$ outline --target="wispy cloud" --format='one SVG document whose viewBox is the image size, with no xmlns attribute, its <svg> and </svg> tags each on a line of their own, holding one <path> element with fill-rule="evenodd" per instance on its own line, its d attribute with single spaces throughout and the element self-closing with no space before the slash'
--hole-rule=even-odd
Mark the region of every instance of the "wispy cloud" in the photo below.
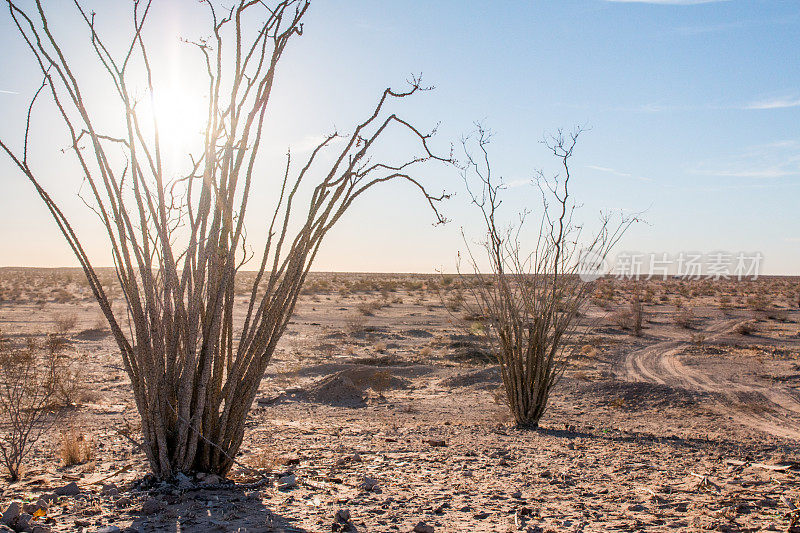
<svg viewBox="0 0 800 533">
<path fill-rule="evenodd" d="M 715 24 L 681 26 L 677 27 L 674 31 L 678 34 L 688 36 L 699 35 L 722 32 L 746 27 L 744 21 L 733 21 L 735 22 L 730 22 Z"/>
<path fill-rule="evenodd" d="M 518 180 L 513 180 L 503 184 L 505 188 L 515 188 L 519 187 L 533 184 L 533 180 L 529 179 L 516 179 Z"/>
<path fill-rule="evenodd" d="M 752 102 L 744 106 L 744 109 L 760 110 L 779 109 L 798 107 L 800 106 L 800 97 L 775 97 L 777 98 L 766 99 Z"/>
<path fill-rule="evenodd" d="M 19 93 L 15 91 L 4 90 L 0 89 L 0 94 L 5 94 L 18 95 Z"/>
<path fill-rule="evenodd" d="M 642 3 L 660 5 L 694 5 L 721 2 L 725 2 L 729 0 L 605 0 L 606 2 L 621 3 Z"/>
<path fill-rule="evenodd" d="M 698 175 L 731 178 L 759 180 L 787 178 L 800 176 L 800 140 L 784 140 L 776 142 L 752 146 L 744 150 L 741 154 L 725 159 L 718 159 L 703 161 L 691 168 L 690 172 Z"/>
<path fill-rule="evenodd" d="M 649 182 L 653 181 L 653 179 L 642 176 L 635 175 L 631 173 L 625 172 L 620 171 L 612 168 L 600 166 L 592 165 L 586 165 L 586 168 L 594 170 L 605 173 L 611 174 L 617 176 L 629 178 L 641 181 Z"/>
</svg>

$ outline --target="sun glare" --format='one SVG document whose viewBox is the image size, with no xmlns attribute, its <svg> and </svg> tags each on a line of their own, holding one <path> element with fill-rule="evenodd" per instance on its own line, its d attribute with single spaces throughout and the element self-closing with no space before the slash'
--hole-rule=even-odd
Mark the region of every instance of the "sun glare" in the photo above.
<svg viewBox="0 0 800 533">
<path fill-rule="evenodd" d="M 188 163 L 190 154 L 197 157 L 201 151 L 207 111 L 204 98 L 193 89 L 189 87 L 185 87 L 178 83 L 173 83 L 166 86 L 154 89 L 152 97 L 152 108 L 158 123 L 162 154 L 175 171 L 178 167 Z"/>
</svg>

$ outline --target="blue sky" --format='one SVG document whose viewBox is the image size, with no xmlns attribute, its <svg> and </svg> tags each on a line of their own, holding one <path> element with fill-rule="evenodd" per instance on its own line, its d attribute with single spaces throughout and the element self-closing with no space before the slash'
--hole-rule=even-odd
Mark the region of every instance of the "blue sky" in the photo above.
<svg viewBox="0 0 800 533">
<path fill-rule="evenodd" d="M 312 2 L 303 36 L 290 45 L 278 73 L 271 111 L 272 131 L 261 170 L 266 174 L 281 165 L 278 157 L 290 144 L 298 150 L 335 126 L 344 131 L 367 114 L 384 86 L 400 86 L 410 73 L 420 73 L 436 90 L 403 102 L 397 110 L 426 130 L 441 121 L 436 143 L 444 151 L 479 120 L 496 133 L 491 146 L 494 168 L 510 183 L 525 183 L 537 168 L 555 172 L 555 163 L 538 141 L 545 133 L 582 124 L 589 127 L 573 158 L 574 194 L 582 203 L 581 217 L 591 222 L 602 208 L 645 212 L 647 223 L 633 226 L 617 250 L 678 254 L 683 251 L 758 251 L 764 254 L 764 272 L 796 275 L 800 266 L 800 40 L 800 4 L 793 1 L 617 1 L 595 0 L 515 2 L 413 1 L 361 1 Z M 445 227 L 432 227 L 433 219 L 415 192 L 398 184 L 374 190 L 342 220 L 324 245 L 315 267 L 320 270 L 402 271 L 452 270 L 461 243 L 460 228 L 471 238 L 480 237 L 480 227 L 456 172 L 434 167 L 422 177 L 429 187 L 458 193 L 442 207 L 452 222 Z M 0 199 L 0 265 L 70 265 L 75 263 L 30 187 L 5 159 L 0 158 L 0 176 L 5 194 Z M 18 136 L 19 120 L 38 79 L 5 14 L 0 21 L 0 137 Z M 34 137 L 39 166 L 69 214 L 83 230 L 98 264 L 107 263 L 101 235 L 76 195 L 80 181 L 59 151 L 59 134 L 42 121 Z M 184 59 L 190 52 L 176 37 L 196 35 L 197 24 L 187 17 L 195 2 L 162 2 L 158 30 L 166 55 L 187 69 Z M 507 190 L 506 214 L 528 207 L 538 213 L 540 197 L 534 188 L 524 185 Z M 255 195 L 267 206 L 272 190 L 267 182 Z M 64 35 L 77 42 L 85 35 L 65 25 Z M 258 234 L 259 211 L 251 213 L 250 235 Z M 113 21 L 119 10 L 107 7 L 100 14 Z"/>
</svg>

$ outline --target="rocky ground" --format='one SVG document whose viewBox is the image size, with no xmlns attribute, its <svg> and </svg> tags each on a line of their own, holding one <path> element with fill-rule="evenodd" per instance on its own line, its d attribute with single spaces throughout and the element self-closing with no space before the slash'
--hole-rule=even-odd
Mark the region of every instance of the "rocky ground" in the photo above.
<svg viewBox="0 0 800 533">
<path fill-rule="evenodd" d="M 64 272 L 0 270 L 0 332 L 15 342 L 61 329 L 84 386 L 77 405 L 60 411 L 56 426 L 37 443 L 21 482 L 0 481 L 3 521 L 19 530 L 40 531 L 572 531 L 787 531 L 800 516 L 793 508 L 800 496 L 798 443 L 800 415 L 800 342 L 795 280 L 776 278 L 747 284 L 601 283 L 584 320 L 595 325 L 594 333 L 583 339 L 537 431 L 515 430 L 502 403 L 499 375 L 481 335 L 459 310 L 458 299 L 447 280 L 431 276 L 320 274 L 313 278 L 269 370 L 249 420 L 246 441 L 228 481 L 200 474 L 162 483 L 148 477 L 145 457 L 135 446 L 137 412 L 114 347 L 77 275 L 66 280 Z M 59 457 L 62 432 L 71 428 L 93 445 L 89 462 L 66 467 Z M 632 293 L 644 299 L 644 328 L 640 337 L 632 334 L 628 303 Z M 272 472 L 265 479 L 253 470 Z"/>
</svg>

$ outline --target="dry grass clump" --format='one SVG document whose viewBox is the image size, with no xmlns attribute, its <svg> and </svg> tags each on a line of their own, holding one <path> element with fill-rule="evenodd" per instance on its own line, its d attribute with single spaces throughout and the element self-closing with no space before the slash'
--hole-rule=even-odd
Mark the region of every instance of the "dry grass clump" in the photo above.
<svg viewBox="0 0 800 533">
<path fill-rule="evenodd" d="M 677 326 L 687 329 L 691 328 L 694 324 L 696 319 L 691 309 L 683 307 L 678 307 L 674 316 L 674 321 Z"/>
<path fill-rule="evenodd" d="M 457 312 L 461 310 L 464 304 L 464 296 L 460 291 L 456 291 L 448 297 L 445 303 L 445 307 L 452 312 Z M 474 312 L 471 314 L 475 314 Z"/>
<path fill-rule="evenodd" d="M 733 332 L 737 334 L 745 336 L 753 334 L 756 330 L 756 325 L 754 321 L 745 321 L 738 324 L 733 328 Z"/>
<path fill-rule="evenodd" d="M 765 296 L 758 294 L 760 295 L 752 295 L 746 299 L 746 303 L 749 308 L 754 311 L 767 311 L 771 306 L 770 302 Z"/>
<path fill-rule="evenodd" d="M 64 335 L 73 330 L 74 330 L 77 325 L 77 315 L 74 313 L 67 313 L 65 314 L 59 314 L 54 318 L 54 322 L 56 327 L 56 332 L 62 335 Z"/>
<path fill-rule="evenodd" d="M 385 300 L 379 300 L 374 300 L 361 302 L 355 306 L 361 315 L 368 316 L 373 316 L 374 312 L 388 306 L 390 304 Z"/>
<path fill-rule="evenodd" d="M 326 280 L 315 280 L 305 285 L 301 292 L 302 294 L 307 295 L 322 293 L 329 293 L 332 289 L 331 283 Z"/>
<path fill-rule="evenodd" d="M 611 319 L 621 330 L 629 331 L 634 335 L 638 337 L 642 335 L 643 323 L 643 307 L 641 302 L 637 297 L 631 300 L 629 308 L 620 309 L 611 315 Z"/>
<path fill-rule="evenodd" d="M 69 291 L 63 288 L 59 287 L 51 290 L 51 294 L 54 302 L 59 303 L 66 303 L 75 300 L 75 295 Z"/>
<path fill-rule="evenodd" d="M 59 455 L 64 466 L 71 466 L 83 464 L 92 461 L 95 456 L 95 443 L 92 437 L 78 431 L 74 427 L 61 431 L 61 441 L 59 451 Z"/>
</svg>

